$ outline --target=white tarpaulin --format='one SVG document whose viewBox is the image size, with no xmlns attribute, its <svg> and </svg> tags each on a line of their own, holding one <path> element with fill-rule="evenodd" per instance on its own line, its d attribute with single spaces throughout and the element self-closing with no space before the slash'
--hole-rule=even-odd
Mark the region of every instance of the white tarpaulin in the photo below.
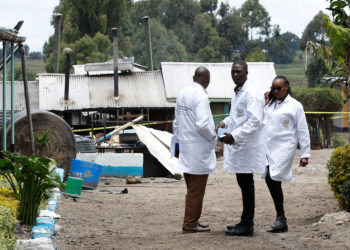
<svg viewBox="0 0 350 250">
<path fill-rule="evenodd" d="M 166 131 L 156 130 L 157 129 L 148 128 L 152 134 L 154 136 L 159 140 L 166 146 L 170 149 L 171 145 L 171 141 L 173 134 L 170 133 Z"/>
<path fill-rule="evenodd" d="M 151 154 L 173 175 L 178 174 L 183 174 L 176 171 L 177 158 L 171 157 L 170 150 L 170 145 L 169 138 L 171 138 L 170 133 L 166 133 L 163 131 L 158 131 L 146 127 L 141 125 L 133 125 L 134 130 L 136 131 L 137 135 L 141 141 L 145 144 Z"/>
</svg>

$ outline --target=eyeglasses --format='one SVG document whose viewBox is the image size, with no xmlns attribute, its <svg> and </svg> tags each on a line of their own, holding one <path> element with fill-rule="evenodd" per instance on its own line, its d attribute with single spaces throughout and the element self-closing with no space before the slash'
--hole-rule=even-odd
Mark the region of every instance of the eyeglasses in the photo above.
<svg viewBox="0 0 350 250">
<path fill-rule="evenodd" d="M 283 87 L 277 86 L 276 88 L 272 87 L 271 86 L 271 90 L 272 92 L 276 90 L 279 91 L 285 87 Z"/>
</svg>

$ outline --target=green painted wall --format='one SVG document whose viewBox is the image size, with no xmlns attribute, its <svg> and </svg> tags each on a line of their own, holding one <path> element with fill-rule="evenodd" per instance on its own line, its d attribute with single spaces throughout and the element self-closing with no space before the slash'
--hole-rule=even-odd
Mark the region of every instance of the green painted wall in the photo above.
<svg viewBox="0 0 350 250">
<path fill-rule="evenodd" d="M 219 103 L 215 103 L 211 102 L 210 105 L 211 109 L 214 119 L 215 124 L 217 124 L 224 119 L 227 115 L 223 115 L 229 113 L 229 103 L 223 103 L 225 102 Z"/>
</svg>

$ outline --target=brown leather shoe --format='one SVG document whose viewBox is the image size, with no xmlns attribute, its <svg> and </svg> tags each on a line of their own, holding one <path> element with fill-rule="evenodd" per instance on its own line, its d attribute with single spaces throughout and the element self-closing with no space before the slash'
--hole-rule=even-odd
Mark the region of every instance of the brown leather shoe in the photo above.
<svg viewBox="0 0 350 250">
<path fill-rule="evenodd" d="M 208 228 L 209 227 L 209 223 L 202 222 L 198 222 L 198 226 L 204 228 Z"/>
<path fill-rule="evenodd" d="M 210 228 L 209 227 L 205 228 L 198 226 L 194 227 L 184 227 L 183 226 L 182 231 L 185 235 L 185 233 L 190 233 L 205 232 L 209 232 L 210 230 Z"/>
</svg>

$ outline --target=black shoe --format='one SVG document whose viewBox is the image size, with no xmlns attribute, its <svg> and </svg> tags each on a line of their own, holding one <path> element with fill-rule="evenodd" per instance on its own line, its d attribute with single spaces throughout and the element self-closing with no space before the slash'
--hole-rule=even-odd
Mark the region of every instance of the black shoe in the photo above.
<svg viewBox="0 0 350 250">
<path fill-rule="evenodd" d="M 277 216 L 275 221 L 273 225 L 271 227 L 267 232 L 276 233 L 282 232 L 286 232 L 288 231 L 287 218 L 284 216 Z"/>
<path fill-rule="evenodd" d="M 236 225 L 232 227 L 232 226 L 227 226 L 229 230 L 225 231 L 226 236 L 227 235 L 232 236 L 252 236 L 254 231 L 254 226 L 252 225 L 247 225 L 240 223 Z M 231 228 L 230 230 L 229 227 Z"/>
<path fill-rule="evenodd" d="M 226 226 L 227 230 L 231 230 L 235 229 L 238 224 L 234 225 L 228 225 Z"/>
<path fill-rule="evenodd" d="M 241 221 L 241 222 L 235 225 L 228 225 L 226 226 L 227 230 L 232 230 L 236 228 L 236 227 L 241 225 L 242 224 L 248 226 L 252 225 L 253 227 L 254 223 L 255 222 L 246 222 L 246 223 Z"/>
</svg>

